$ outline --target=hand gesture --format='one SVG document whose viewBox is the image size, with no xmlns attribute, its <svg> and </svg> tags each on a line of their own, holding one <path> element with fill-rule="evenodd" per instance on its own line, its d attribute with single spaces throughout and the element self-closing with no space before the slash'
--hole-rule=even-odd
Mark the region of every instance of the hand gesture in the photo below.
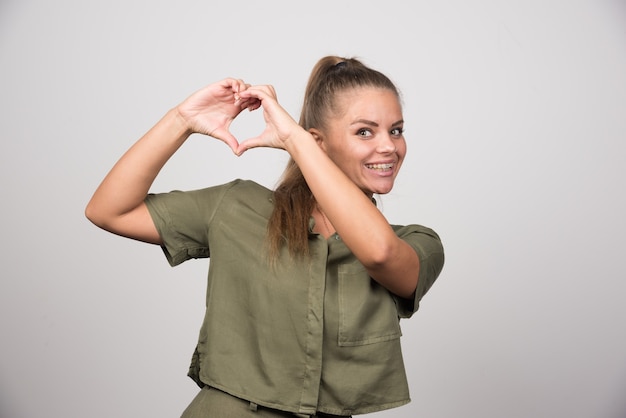
<svg viewBox="0 0 626 418">
<path fill-rule="evenodd" d="M 234 152 L 238 154 L 239 143 L 229 130 L 231 123 L 243 109 L 255 110 L 259 107 L 260 101 L 254 97 L 240 98 L 240 92 L 244 91 L 251 86 L 238 79 L 228 78 L 209 85 L 190 96 L 177 107 L 178 112 L 187 124 L 190 132 L 208 135 L 220 140 L 227 144 Z"/>
<path fill-rule="evenodd" d="M 304 132 L 303 128 L 283 109 L 278 102 L 275 90 L 271 85 L 263 85 L 259 86 L 248 86 L 246 89 L 239 92 L 240 99 L 244 102 L 256 109 L 260 105 L 263 110 L 263 114 L 266 125 L 264 130 L 260 135 L 246 140 L 239 145 L 236 154 L 240 155 L 248 149 L 258 147 L 269 147 L 281 149 L 286 149 L 287 142 L 299 133 Z"/>
</svg>

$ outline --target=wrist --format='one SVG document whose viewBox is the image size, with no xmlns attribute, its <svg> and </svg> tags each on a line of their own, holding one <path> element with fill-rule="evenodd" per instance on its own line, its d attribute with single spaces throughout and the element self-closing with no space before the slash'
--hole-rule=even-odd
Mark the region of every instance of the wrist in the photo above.
<svg viewBox="0 0 626 418">
<path fill-rule="evenodd" d="M 311 149 L 319 148 L 314 137 L 310 133 L 303 129 L 301 129 L 295 132 L 294 135 L 290 135 L 283 143 L 284 149 L 293 157 L 297 157 L 298 154 L 307 155 Z"/>
<path fill-rule="evenodd" d="M 178 106 L 169 110 L 165 117 L 168 121 L 168 123 L 173 130 L 176 134 L 176 136 L 185 139 L 194 133 L 187 120 L 183 115 L 180 110 Z"/>
</svg>

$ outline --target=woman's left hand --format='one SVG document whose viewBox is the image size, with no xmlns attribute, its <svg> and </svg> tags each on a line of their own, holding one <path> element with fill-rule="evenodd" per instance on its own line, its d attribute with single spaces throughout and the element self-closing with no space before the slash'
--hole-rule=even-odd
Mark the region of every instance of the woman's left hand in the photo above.
<svg viewBox="0 0 626 418">
<path fill-rule="evenodd" d="M 246 90 L 239 92 L 239 97 L 243 100 L 257 99 L 260 103 L 266 125 L 264 130 L 260 135 L 248 139 L 240 143 L 236 153 L 240 155 L 247 150 L 256 147 L 268 147 L 282 149 L 287 149 L 288 141 L 292 140 L 296 135 L 306 133 L 303 129 L 285 110 L 278 102 L 275 90 L 272 85 L 260 85 L 248 87 Z"/>
</svg>

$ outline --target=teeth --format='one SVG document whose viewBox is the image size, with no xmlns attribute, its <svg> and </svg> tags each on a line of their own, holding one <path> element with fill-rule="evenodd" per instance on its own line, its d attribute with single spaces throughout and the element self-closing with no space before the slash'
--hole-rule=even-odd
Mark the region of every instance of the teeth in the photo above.
<svg viewBox="0 0 626 418">
<path fill-rule="evenodd" d="M 388 164 L 366 164 L 366 167 L 370 169 L 383 170 L 387 170 L 392 168 L 394 164 L 390 163 L 386 163 Z"/>
</svg>

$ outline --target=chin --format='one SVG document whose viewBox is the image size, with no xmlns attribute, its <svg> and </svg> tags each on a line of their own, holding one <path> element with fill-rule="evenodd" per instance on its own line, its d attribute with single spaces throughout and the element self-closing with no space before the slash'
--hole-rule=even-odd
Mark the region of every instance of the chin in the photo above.
<svg viewBox="0 0 626 418">
<path fill-rule="evenodd" d="M 381 195 L 387 194 L 391 192 L 393 188 L 393 185 L 388 185 L 390 186 L 383 187 L 373 188 L 371 193 Z"/>
<path fill-rule="evenodd" d="M 384 195 L 389 193 L 390 191 L 391 193 L 391 189 L 387 189 L 389 190 L 379 191 L 375 191 L 374 194 L 380 195 Z"/>
</svg>

